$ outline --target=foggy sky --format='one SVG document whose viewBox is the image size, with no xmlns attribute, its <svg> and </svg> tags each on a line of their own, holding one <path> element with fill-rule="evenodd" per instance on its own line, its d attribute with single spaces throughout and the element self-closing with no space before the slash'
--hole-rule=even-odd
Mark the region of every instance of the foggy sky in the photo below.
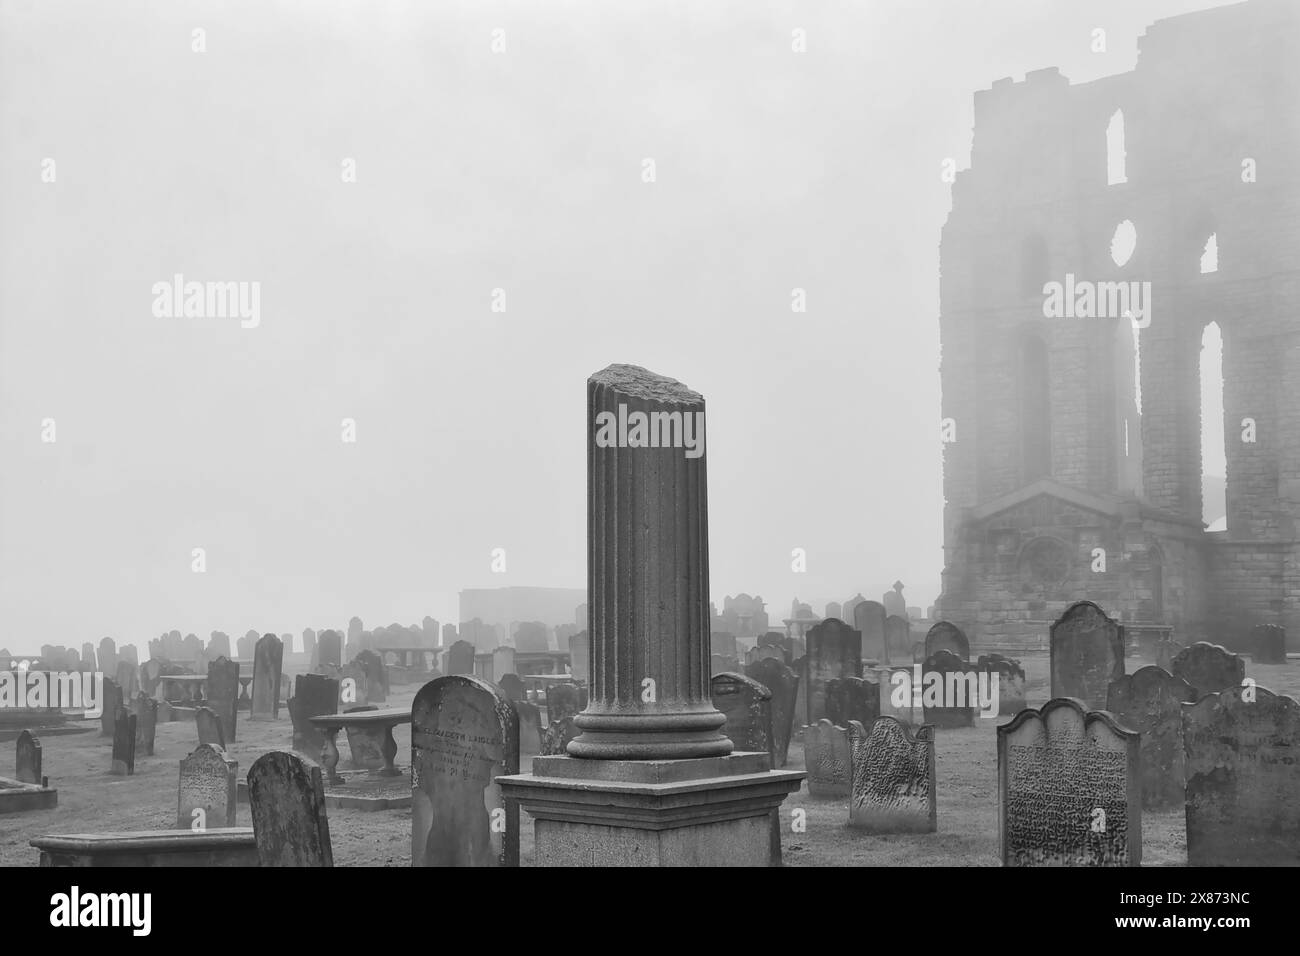
<svg viewBox="0 0 1300 956">
<path fill-rule="evenodd" d="M 951 201 L 940 163 L 969 164 L 973 93 L 1001 77 L 1055 65 L 1075 83 L 1132 69 L 1138 36 L 1152 20 L 1218 4 L 1208 2 L 903 0 L 816 3 L 696 2 L 120 3 L 3 1 L 0 19 L 0 644 L 17 653 L 109 637 L 142 646 L 165 630 L 300 633 L 303 628 L 455 619 L 458 589 L 510 585 L 585 587 L 585 377 L 613 362 L 628 362 L 677 378 L 707 397 L 711 594 L 760 593 L 778 620 L 792 601 L 878 596 L 900 577 L 911 605 L 934 602 L 942 563 L 938 353 L 938 240 Z M 260 281 L 262 320 L 155 318 L 150 287 L 179 273 L 197 281 Z M 1108 52 L 1090 52 L 1092 28 L 1107 29 Z M 790 312 L 793 288 L 807 289 L 808 313 Z M 794 547 L 808 552 L 807 574 L 790 572 Z M 808 53 L 791 53 L 792 29 L 806 29 Z M 357 443 L 340 441 L 341 419 L 356 419 Z M 491 573 L 492 549 L 506 549 L 507 574 Z M 190 52 L 193 28 L 206 29 L 207 53 Z M 341 183 L 341 162 L 356 159 L 357 183 Z M 206 574 L 190 571 L 194 547 L 206 549 Z M 507 312 L 490 312 L 492 289 L 505 289 Z M 57 182 L 41 182 L 42 159 L 56 160 Z M 657 182 L 641 182 L 643 158 L 656 160 Z M 43 419 L 56 420 L 57 442 L 41 442 Z M 494 28 L 505 29 L 506 53 L 491 52 Z"/>
</svg>

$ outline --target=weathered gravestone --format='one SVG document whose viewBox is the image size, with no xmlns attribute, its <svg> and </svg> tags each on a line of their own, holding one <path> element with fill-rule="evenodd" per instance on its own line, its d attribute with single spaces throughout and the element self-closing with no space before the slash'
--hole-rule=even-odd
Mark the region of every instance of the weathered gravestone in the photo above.
<svg viewBox="0 0 1300 956">
<path fill-rule="evenodd" d="M 767 753 L 775 766 L 775 752 L 772 722 L 771 692 L 759 682 L 737 673 L 722 673 L 711 676 L 710 695 L 714 707 L 727 718 L 722 732 L 733 741 L 735 752 L 756 752 Z"/>
<path fill-rule="evenodd" d="M 1080 700 L 1057 697 L 1038 710 L 1028 708 L 997 730 L 999 789 L 999 835 L 1003 866 L 1139 866 L 1141 861 L 1141 803 L 1139 733 L 1119 726 L 1105 711 L 1090 711 Z"/>
<path fill-rule="evenodd" d="M 227 755 L 223 749 L 207 744 L 201 744 L 189 755 L 179 761 L 177 829 L 198 830 L 236 826 L 238 762 Z"/>
<path fill-rule="evenodd" d="M 574 721 L 574 715 L 567 714 L 558 720 L 550 722 L 546 728 L 543 739 L 542 754 L 549 756 L 562 756 L 567 754 L 567 744 L 579 734 Z"/>
<path fill-rule="evenodd" d="M 526 694 L 522 680 L 517 674 L 509 673 L 503 675 L 495 682 L 511 701 L 526 701 Z"/>
<path fill-rule="evenodd" d="M 542 753 L 543 743 L 543 732 L 540 709 L 536 704 L 521 699 L 512 702 L 518 715 L 519 758 L 526 767 L 531 758 Z"/>
<path fill-rule="evenodd" d="M 745 668 L 745 675 L 765 687 L 771 693 L 771 709 L 774 767 L 783 767 L 787 764 L 788 751 L 796 716 L 796 698 L 798 693 L 799 681 L 797 674 L 780 660 L 768 658 L 756 661 Z"/>
<path fill-rule="evenodd" d="M 1144 808 L 1156 808 L 1183 803 L 1184 797 L 1184 747 L 1182 729 L 1182 703 L 1196 700 L 1194 691 L 1186 681 L 1154 666 L 1146 666 L 1110 684 L 1106 708 L 1124 726 L 1141 733 L 1141 789 Z"/>
<path fill-rule="evenodd" d="M 845 614 L 852 613 L 853 627 L 861 633 L 860 655 L 861 661 L 874 660 L 881 663 L 889 663 L 889 648 L 885 632 L 886 613 L 882 604 L 874 601 L 861 600 L 852 606 L 851 611 L 846 604 Z"/>
<path fill-rule="evenodd" d="M 102 737 L 115 737 L 116 731 L 116 723 L 118 711 L 124 707 L 124 700 L 120 688 L 114 680 L 105 677 L 103 681 L 102 698 L 100 702 L 102 713 L 100 717 Z"/>
<path fill-rule="evenodd" d="M 826 682 L 826 716 L 835 725 L 845 727 L 852 721 L 857 721 L 865 726 L 871 726 L 880 714 L 880 688 L 879 683 L 857 677 L 843 677 Z"/>
<path fill-rule="evenodd" d="M 333 867 L 332 851 L 321 770 L 318 764 L 293 753 L 273 751 L 255 760 L 248 773 L 249 801 L 260 866 L 315 867 Z"/>
<path fill-rule="evenodd" d="M 15 779 L 21 783 L 43 785 L 42 766 L 42 750 L 40 740 L 28 730 L 24 730 L 19 733 L 16 743 Z"/>
<path fill-rule="evenodd" d="M 976 710 L 981 706 L 978 669 L 974 665 L 946 649 L 941 648 L 927 657 L 922 667 L 922 710 L 924 723 L 947 729 L 975 726 Z"/>
<path fill-rule="evenodd" d="M 970 659 L 969 641 L 962 630 L 949 622 L 941 621 L 933 625 L 928 631 L 924 640 L 924 653 L 927 658 L 939 650 L 946 649 L 955 655 L 961 660 L 965 661 Z"/>
<path fill-rule="evenodd" d="M 575 680 L 586 682 L 589 678 L 589 660 L 590 638 L 589 631 L 584 629 L 569 639 L 570 661 L 570 671 Z"/>
<path fill-rule="evenodd" d="M 998 715 L 1014 715 L 1026 707 L 1026 674 L 1019 660 L 1009 659 L 997 652 L 979 656 L 976 666 L 977 672 L 988 672 L 991 687 L 992 675 L 997 674 L 999 706 Z"/>
<path fill-rule="evenodd" d="M 195 709 L 195 719 L 199 743 L 215 746 L 225 749 L 225 740 L 221 721 L 215 711 L 208 707 L 201 706 Z"/>
<path fill-rule="evenodd" d="M 1092 709 L 1104 708 L 1110 682 L 1124 676 L 1124 631 L 1122 626 L 1108 616 L 1093 602 L 1082 601 L 1071 605 L 1051 627 L 1049 640 L 1050 654 L 1051 692 L 1053 698 L 1075 697 L 1082 700 Z"/>
<path fill-rule="evenodd" d="M 116 715 L 113 741 L 111 775 L 133 775 L 135 758 L 137 717 L 123 708 L 119 708 Z"/>
<path fill-rule="evenodd" d="M 311 717 L 335 713 L 339 695 L 339 681 L 322 675 L 304 674 L 296 677 L 294 698 L 288 703 L 293 726 L 293 750 L 317 756 L 321 754 L 325 742 L 323 732 L 310 721 Z"/>
<path fill-rule="evenodd" d="M 889 656 L 886 660 L 905 661 L 911 652 L 912 645 L 911 628 L 910 623 L 905 616 L 890 614 L 885 621 L 885 638 Z"/>
<path fill-rule="evenodd" d="M 1185 680 L 1195 691 L 1198 699 L 1211 693 L 1240 688 L 1245 676 L 1245 661 L 1241 656 L 1232 653 L 1220 645 L 1203 642 L 1196 642 L 1175 655 L 1171 663 L 1172 674 Z"/>
<path fill-rule="evenodd" d="M 319 636 L 317 642 L 317 656 L 318 666 L 331 666 L 342 667 L 343 639 L 341 634 L 334 630 L 325 630 Z"/>
<path fill-rule="evenodd" d="M 807 697 L 806 721 L 811 725 L 826 716 L 826 683 L 833 679 L 859 675 L 861 666 L 861 635 L 838 619 L 826 619 L 808 631 L 808 650 L 806 662 Z"/>
<path fill-rule="evenodd" d="M 278 719 L 284 648 L 283 642 L 273 634 L 267 634 L 258 640 L 254 648 L 252 696 L 250 719 L 257 721 Z"/>
<path fill-rule="evenodd" d="M 546 704 L 548 725 L 553 724 L 568 716 L 574 716 L 582 710 L 581 697 L 577 685 L 560 683 L 548 686 L 546 690 Z"/>
<path fill-rule="evenodd" d="M 443 676 L 423 686 L 412 706 L 412 866 L 517 866 L 519 861 L 519 832 L 518 805 L 504 801 L 495 778 L 519 772 L 519 720 L 514 705 L 494 686 L 470 675 Z"/>
<path fill-rule="evenodd" d="M 135 747 L 138 754 L 145 756 L 155 756 L 157 716 L 159 703 L 142 692 L 136 695 L 132 702 L 132 709 L 136 719 L 136 734 Z"/>
<path fill-rule="evenodd" d="M 1250 638 L 1250 644 L 1255 662 L 1270 664 L 1286 664 L 1286 628 L 1276 625 L 1262 624 L 1253 627 Z"/>
<path fill-rule="evenodd" d="M 929 833 L 937 831 L 937 790 L 934 727 L 923 725 L 914 734 L 909 727 L 894 717 L 884 716 L 874 721 L 869 731 L 856 720 L 849 724 L 851 759 L 851 789 L 849 805 L 849 825 L 876 833 Z"/>
<path fill-rule="evenodd" d="M 1255 685 L 1213 693 L 1183 707 L 1187 854 L 1188 866 L 1300 866 L 1300 702 Z"/>
<path fill-rule="evenodd" d="M 467 641 L 459 640 L 449 648 L 447 659 L 448 676 L 463 675 L 473 675 L 474 665 L 475 646 Z"/>
<path fill-rule="evenodd" d="M 851 760 L 847 728 L 834 726 L 830 721 L 823 718 L 804 728 L 804 747 L 809 793 L 813 798 L 835 798 L 849 796 L 851 782 L 850 775 Z"/>
<path fill-rule="evenodd" d="M 223 732 L 227 745 L 233 744 L 236 740 L 237 704 L 239 697 L 239 663 L 221 657 L 207 665 L 206 698 L 205 702 L 221 719 Z"/>
</svg>

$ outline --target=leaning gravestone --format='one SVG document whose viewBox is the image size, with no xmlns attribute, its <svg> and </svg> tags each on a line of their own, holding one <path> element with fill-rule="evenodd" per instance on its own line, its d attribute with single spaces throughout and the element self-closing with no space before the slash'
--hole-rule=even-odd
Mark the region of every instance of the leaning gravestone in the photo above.
<svg viewBox="0 0 1300 956">
<path fill-rule="evenodd" d="M 1187 858 L 1188 866 L 1300 866 L 1300 711 L 1300 702 L 1255 685 L 1209 694 L 1182 708 L 1185 755 Z"/>
<path fill-rule="evenodd" d="M 177 829 L 198 830 L 236 826 L 238 762 L 225 754 L 224 750 L 208 744 L 200 744 L 195 751 L 179 762 Z"/>
<path fill-rule="evenodd" d="M 324 747 L 324 736 L 321 730 L 310 721 L 311 717 L 335 713 L 339 695 L 339 681 L 322 675 L 304 674 L 296 677 L 294 698 L 288 703 L 293 724 L 293 750 L 312 755 L 319 755 Z"/>
<path fill-rule="evenodd" d="M 452 675 L 432 680 L 419 691 L 412 706 L 412 866 L 517 866 L 519 861 L 518 805 L 505 803 L 495 778 L 519 772 L 519 719 L 513 703 L 495 686 L 472 676 Z M 494 825 L 503 814 L 494 811 L 504 811 L 504 827 Z"/>
<path fill-rule="evenodd" d="M 713 706 L 727 718 L 722 731 L 733 743 L 735 752 L 756 752 L 768 754 L 775 766 L 775 753 L 772 721 L 771 692 L 759 682 L 737 673 L 721 673 L 712 675 L 710 683 L 710 696 Z"/>
<path fill-rule="evenodd" d="M 893 717 L 885 716 L 874 721 L 869 732 L 858 721 L 850 722 L 849 729 L 851 756 L 851 789 L 849 805 L 849 825 L 876 833 L 931 833 L 937 831 L 937 793 L 934 727 L 923 725 L 914 734 L 908 726 Z"/>
<path fill-rule="evenodd" d="M 999 789 L 999 833 L 1003 866 L 1139 866 L 1141 861 L 1141 811 L 1139 733 L 1122 727 L 1105 711 L 1089 711 L 1080 700 L 1057 697 L 1038 710 L 1028 708 L 997 730 Z"/>
<path fill-rule="evenodd" d="M 219 747 L 225 749 L 225 740 L 221 721 L 214 710 L 208 707 L 201 706 L 195 709 L 195 719 L 199 743 Z"/>
<path fill-rule="evenodd" d="M 1178 653 L 1171 662 L 1171 672 L 1186 681 L 1196 693 L 1198 699 L 1208 694 L 1240 687 L 1245 677 L 1245 660 L 1240 656 L 1230 652 L 1222 646 L 1204 642 L 1196 642 Z"/>
<path fill-rule="evenodd" d="M 886 644 L 888 649 L 889 659 L 896 661 L 905 661 L 912 649 L 911 626 L 909 620 L 905 617 L 898 615 L 891 615 L 886 618 L 885 625 Z"/>
<path fill-rule="evenodd" d="M 15 778 L 18 782 L 43 786 L 42 767 L 42 748 L 39 739 L 28 730 L 22 730 L 18 736 L 16 743 Z"/>
<path fill-rule="evenodd" d="M 135 743 L 136 753 L 145 756 L 155 756 L 155 748 L 158 702 L 144 693 L 138 693 L 132 702 L 132 707 L 136 720 L 136 739 Z"/>
<path fill-rule="evenodd" d="M 1186 681 L 1154 666 L 1146 666 L 1110 684 L 1106 709 L 1126 727 L 1141 732 L 1141 789 L 1144 808 L 1158 808 L 1182 803 L 1184 798 L 1184 748 L 1182 728 L 1182 703 L 1196 700 L 1194 691 Z"/>
<path fill-rule="evenodd" d="M 847 728 L 834 726 L 830 721 L 823 718 L 804 729 L 804 747 L 809 793 L 814 798 L 835 798 L 848 796 L 850 792 L 850 770 L 851 762 Z"/>
<path fill-rule="evenodd" d="M 843 677 L 826 682 L 826 716 L 835 725 L 845 727 L 852 721 L 857 721 L 865 726 L 871 726 L 880 715 L 880 683 L 857 677 Z"/>
<path fill-rule="evenodd" d="M 810 726 L 826 715 L 826 683 L 833 679 L 858 675 L 861 667 L 861 635 L 838 619 L 826 619 L 809 630 L 806 662 L 807 696 L 806 720 Z"/>
<path fill-rule="evenodd" d="M 1264 624 L 1255 626 L 1252 630 L 1250 640 L 1254 660 L 1259 663 L 1274 664 L 1286 664 L 1286 628 L 1276 625 Z"/>
<path fill-rule="evenodd" d="M 133 775 L 134 771 L 137 720 L 135 715 L 120 707 L 116 715 L 112 755 L 111 775 Z"/>
<path fill-rule="evenodd" d="M 467 641 L 459 640 L 449 648 L 447 662 L 449 676 L 458 675 L 472 675 L 474 668 L 475 645 Z"/>
<path fill-rule="evenodd" d="M 278 719 L 284 647 L 283 642 L 273 634 L 265 634 L 254 646 L 252 696 L 250 719 L 256 721 Z"/>
<path fill-rule="evenodd" d="M 885 628 L 886 614 L 883 605 L 877 602 L 863 600 L 850 607 L 846 605 L 843 613 L 852 614 L 853 627 L 861 633 L 861 661 L 873 660 L 883 663 L 889 663 L 889 648 L 886 639 Z"/>
<path fill-rule="evenodd" d="M 1026 674 L 1019 660 L 1009 659 L 997 652 L 979 656 L 976 666 L 977 671 L 989 673 L 990 688 L 993 674 L 997 674 L 999 707 L 998 714 L 1002 716 L 1013 716 L 1026 707 Z"/>
<path fill-rule="evenodd" d="M 1124 628 L 1091 602 L 1082 601 L 1071 605 L 1051 627 L 1049 640 L 1050 654 L 1051 693 L 1053 698 L 1075 697 L 1082 700 L 1092 709 L 1104 708 L 1110 682 L 1124 676 Z"/>
<path fill-rule="evenodd" d="M 321 770 L 318 764 L 292 753 L 273 751 L 262 756 L 251 765 L 247 778 L 250 809 L 261 867 L 333 867 L 332 851 Z"/>
<path fill-rule="evenodd" d="M 207 665 L 206 704 L 217 713 L 221 720 L 223 732 L 227 745 L 233 744 L 236 740 L 237 704 L 239 697 L 239 663 L 221 657 Z"/>
<path fill-rule="evenodd" d="M 964 661 L 969 660 L 970 656 L 969 641 L 962 630 L 949 622 L 941 621 L 933 625 L 926 634 L 924 641 L 924 653 L 927 658 L 940 649 L 946 649 Z"/>
<path fill-rule="evenodd" d="M 921 691 L 923 722 L 944 729 L 949 729 L 974 726 L 976 710 L 981 708 L 978 668 L 943 647 L 927 657 L 922 667 L 923 678 Z"/>
<path fill-rule="evenodd" d="M 797 674 L 780 660 L 767 658 L 756 661 L 745 668 L 745 675 L 765 687 L 771 694 L 771 708 L 774 769 L 783 767 L 787 764 L 788 751 L 796 715 L 796 698 L 798 693 L 799 681 Z"/>
</svg>

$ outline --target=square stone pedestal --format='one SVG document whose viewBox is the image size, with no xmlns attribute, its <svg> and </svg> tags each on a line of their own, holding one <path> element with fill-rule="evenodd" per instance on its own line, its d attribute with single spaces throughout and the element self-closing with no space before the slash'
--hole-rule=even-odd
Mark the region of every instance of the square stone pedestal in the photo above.
<svg viewBox="0 0 1300 956">
<path fill-rule="evenodd" d="M 497 777 L 502 793 L 534 818 L 536 866 L 780 866 L 780 806 L 788 794 L 798 790 L 806 773 L 773 769 L 766 753 L 738 753 L 723 757 L 676 760 L 603 760 L 556 756 L 533 757 L 532 773 Z"/>
</svg>

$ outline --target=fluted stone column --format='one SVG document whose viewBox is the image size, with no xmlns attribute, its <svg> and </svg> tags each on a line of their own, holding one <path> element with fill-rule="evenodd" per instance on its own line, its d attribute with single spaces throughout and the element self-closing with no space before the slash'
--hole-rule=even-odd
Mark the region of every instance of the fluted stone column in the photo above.
<svg viewBox="0 0 1300 956">
<path fill-rule="evenodd" d="M 732 743 L 721 731 L 726 719 L 710 702 L 710 637 L 704 397 L 676 381 L 632 365 L 612 365 L 588 379 L 588 501 L 590 676 L 589 707 L 574 719 L 581 734 L 568 744 L 568 754 L 582 758 L 647 760 L 716 757 L 732 753 Z"/>
</svg>

